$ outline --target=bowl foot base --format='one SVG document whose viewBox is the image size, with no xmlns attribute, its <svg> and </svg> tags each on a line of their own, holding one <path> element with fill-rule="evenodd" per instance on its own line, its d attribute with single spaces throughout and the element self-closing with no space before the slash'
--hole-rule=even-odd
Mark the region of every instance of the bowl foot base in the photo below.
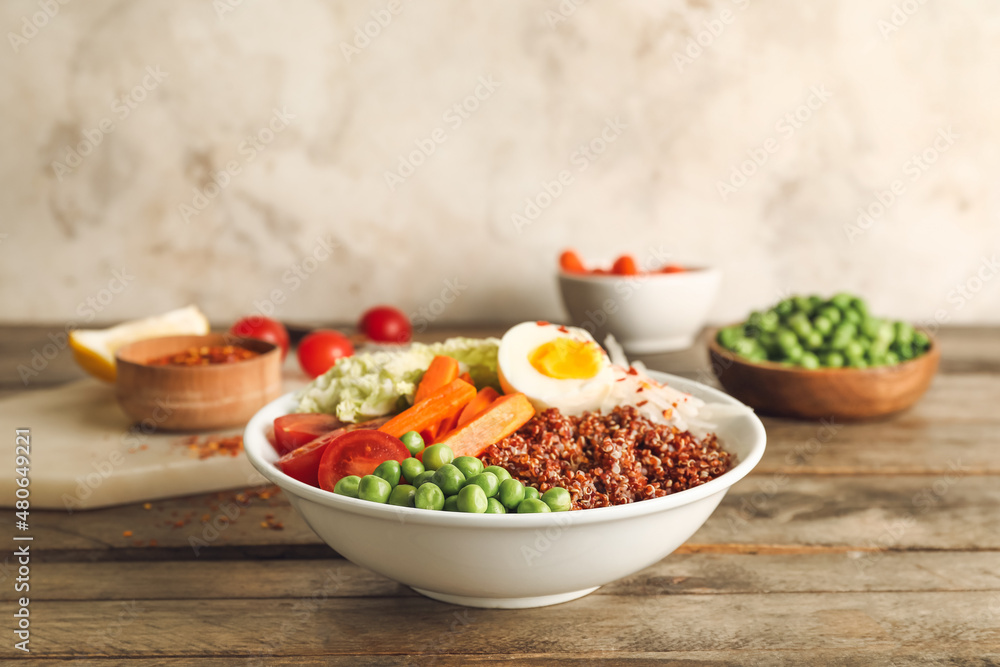
<svg viewBox="0 0 1000 667">
<path fill-rule="evenodd" d="M 474 597 L 446 594 L 413 587 L 413 590 L 420 594 L 433 599 L 461 606 L 484 608 L 516 609 L 549 606 L 577 599 L 597 590 L 597 587 L 553 595 L 533 597 L 509 598 Z"/>
</svg>

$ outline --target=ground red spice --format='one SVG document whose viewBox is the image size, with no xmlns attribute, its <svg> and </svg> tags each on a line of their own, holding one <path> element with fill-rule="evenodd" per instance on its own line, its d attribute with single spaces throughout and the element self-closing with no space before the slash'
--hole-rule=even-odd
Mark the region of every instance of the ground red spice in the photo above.
<svg viewBox="0 0 1000 667">
<path fill-rule="evenodd" d="M 198 366 L 240 362 L 258 356 L 258 352 L 236 345 L 215 345 L 211 346 L 192 347 L 181 352 L 164 355 L 145 361 L 146 365 L 155 366 L 171 365 L 186 366 Z"/>
<path fill-rule="evenodd" d="M 180 439 L 179 443 L 196 453 L 198 459 L 206 459 L 218 455 L 227 455 L 235 457 L 243 450 L 243 439 L 241 434 L 227 437 L 211 436 L 191 436 Z"/>
<path fill-rule="evenodd" d="M 557 409 L 549 409 L 537 415 L 514 434 L 489 447 L 480 457 L 485 465 L 498 465 L 509 471 L 513 477 L 544 492 L 555 486 L 566 488 L 570 493 L 574 510 L 624 504 L 664 496 L 703 484 L 729 470 L 734 458 L 721 448 L 714 434 L 699 439 L 689 432 L 654 423 L 638 414 L 634 407 L 615 407 L 610 414 L 586 413 L 580 417 L 563 416 Z"/>
</svg>

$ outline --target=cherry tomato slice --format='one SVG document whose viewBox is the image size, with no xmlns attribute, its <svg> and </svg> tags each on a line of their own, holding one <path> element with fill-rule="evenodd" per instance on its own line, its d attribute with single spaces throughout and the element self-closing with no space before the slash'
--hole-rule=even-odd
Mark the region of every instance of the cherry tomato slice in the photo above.
<svg viewBox="0 0 1000 667">
<path fill-rule="evenodd" d="M 361 429 L 342 433 L 330 441 L 326 447 L 319 465 L 318 478 L 320 488 L 332 492 L 336 484 L 341 478 L 351 475 L 362 477 L 372 473 L 379 464 L 390 459 L 401 462 L 411 455 L 399 439 L 377 430 Z"/>
<path fill-rule="evenodd" d="M 318 438 L 281 457 L 277 464 L 285 474 L 301 482 L 318 487 L 318 470 L 325 450 L 330 441 L 330 435 L 339 435 L 339 432 L 335 431 L 330 434 Z"/>
<path fill-rule="evenodd" d="M 282 416 L 274 419 L 274 439 L 273 443 L 278 454 L 282 456 L 312 441 L 324 434 L 345 426 L 342 422 L 333 415 L 314 413 L 296 413 Z"/>
</svg>

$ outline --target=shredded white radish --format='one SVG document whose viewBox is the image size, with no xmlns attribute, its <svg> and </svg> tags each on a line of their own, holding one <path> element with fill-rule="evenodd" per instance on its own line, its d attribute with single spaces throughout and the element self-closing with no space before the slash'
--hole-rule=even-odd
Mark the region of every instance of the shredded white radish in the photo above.
<svg viewBox="0 0 1000 667">
<path fill-rule="evenodd" d="M 610 333 L 604 342 L 611 361 L 614 380 L 600 407 L 601 412 L 607 413 L 617 406 L 626 405 L 633 406 L 643 416 L 655 423 L 673 426 L 682 431 L 689 430 L 700 435 L 715 431 L 720 422 L 749 411 L 745 406 L 732 406 L 715 403 L 707 404 L 702 400 L 651 378 L 641 362 L 629 363 L 623 349 Z"/>
</svg>

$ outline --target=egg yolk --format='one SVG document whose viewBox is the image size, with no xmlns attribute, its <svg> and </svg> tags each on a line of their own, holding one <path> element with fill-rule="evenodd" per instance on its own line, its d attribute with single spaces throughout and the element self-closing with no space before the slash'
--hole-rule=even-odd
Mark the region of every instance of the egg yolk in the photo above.
<svg viewBox="0 0 1000 667">
<path fill-rule="evenodd" d="M 586 379 L 594 377 L 600 371 L 603 364 L 603 353 L 597 345 L 591 342 L 580 341 L 569 338 L 556 338 L 537 347 L 528 355 L 529 362 L 538 372 L 547 377 L 555 379 Z"/>
</svg>

